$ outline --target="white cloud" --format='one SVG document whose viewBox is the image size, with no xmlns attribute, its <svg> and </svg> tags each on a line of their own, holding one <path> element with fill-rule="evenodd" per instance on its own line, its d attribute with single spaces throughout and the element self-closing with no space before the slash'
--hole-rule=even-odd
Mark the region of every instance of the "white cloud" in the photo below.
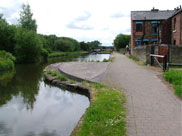
<svg viewBox="0 0 182 136">
<path fill-rule="evenodd" d="M 8 21 L 14 23 L 16 22 L 22 4 L 28 2 L 30 5 L 33 13 L 38 25 L 38 32 L 45 34 L 55 34 L 59 36 L 66 36 L 74 38 L 80 41 L 85 41 L 98 40 L 104 44 L 102 45 L 111 45 L 113 41 L 117 34 L 121 33 L 130 34 L 130 11 L 141 10 L 149 10 L 153 8 L 153 7 L 158 8 L 161 10 L 172 9 L 175 7 L 180 5 L 181 0 L 165 1 L 167 0 L 136 0 L 138 1 L 130 0 L 125 1 L 117 0 L 57 0 L 0 0 L 0 10 L 5 16 Z"/>
</svg>

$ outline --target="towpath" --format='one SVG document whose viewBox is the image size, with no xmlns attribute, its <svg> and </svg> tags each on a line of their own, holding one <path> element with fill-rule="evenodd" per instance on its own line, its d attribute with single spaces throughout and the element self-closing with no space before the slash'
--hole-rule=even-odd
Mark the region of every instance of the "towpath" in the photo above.
<svg viewBox="0 0 182 136">
<path fill-rule="evenodd" d="M 123 88 L 127 98 L 126 106 L 128 111 L 127 112 L 127 128 L 129 136 L 182 136 L 182 101 L 177 98 L 174 94 L 157 76 L 159 73 L 146 67 L 137 65 L 137 64 L 125 56 L 120 54 L 114 53 L 115 58 L 113 63 L 108 66 L 105 77 L 101 82 L 115 88 Z"/>
</svg>

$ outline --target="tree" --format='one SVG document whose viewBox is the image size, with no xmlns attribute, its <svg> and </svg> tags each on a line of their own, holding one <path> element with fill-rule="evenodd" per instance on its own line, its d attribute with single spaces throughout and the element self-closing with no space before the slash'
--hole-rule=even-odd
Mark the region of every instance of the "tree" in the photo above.
<svg viewBox="0 0 182 136">
<path fill-rule="evenodd" d="M 90 49 L 88 44 L 83 41 L 81 42 L 80 43 L 80 49 L 85 51 L 89 51 Z"/>
<path fill-rule="evenodd" d="M 67 37 L 59 37 L 61 38 L 57 38 L 59 39 L 55 41 L 55 45 L 53 46 L 55 46 L 55 50 L 61 51 L 65 52 L 63 51 L 79 51 L 80 49 L 80 44 L 74 39 Z"/>
<path fill-rule="evenodd" d="M 27 5 L 23 4 L 22 7 L 22 11 L 20 12 L 20 16 L 19 23 L 21 27 L 25 29 L 30 30 L 36 31 L 37 29 L 36 20 L 32 19 L 33 13 L 31 11 L 30 6 L 28 3 Z"/>
<path fill-rule="evenodd" d="M 14 53 L 14 48 L 15 42 L 14 37 L 16 30 L 16 26 L 11 25 L 10 26 L 4 18 L 3 20 L 3 16 L 4 15 L 0 14 L 0 50 L 6 50 L 4 51 L 11 52 L 13 55 Z"/>
<path fill-rule="evenodd" d="M 130 37 L 130 35 L 118 34 L 120 35 L 116 35 L 118 36 L 114 39 L 114 45 L 117 51 L 118 50 L 121 48 L 125 48 L 127 44 L 128 45 L 129 45 Z"/>
<path fill-rule="evenodd" d="M 62 39 L 59 39 L 55 41 L 55 49 L 59 51 L 68 52 L 69 51 L 73 51 L 73 49 L 71 41 L 66 40 Z"/>
<path fill-rule="evenodd" d="M 22 28 L 19 28 L 16 33 L 15 37 L 16 41 L 15 50 L 17 61 L 19 63 L 30 63 L 39 61 L 40 59 L 41 54 L 42 50 L 42 43 L 39 37 L 36 33 L 35 31 L 26 30 Z"/>
</svg>

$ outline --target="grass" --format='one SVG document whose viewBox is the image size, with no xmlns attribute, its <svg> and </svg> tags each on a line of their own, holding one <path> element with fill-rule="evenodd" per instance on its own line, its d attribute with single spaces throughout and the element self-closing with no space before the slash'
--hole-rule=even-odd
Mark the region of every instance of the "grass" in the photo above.
<svg viewBox="0 0 182 136">
<path fill-rule="evenodd" d="M 140 61 L 138 60 L 140 59 L 135 56 L 129 55 L 129 58 L 137 62 Z"/>
<path fill-rule="evenodd" d="M 73 80 L 70 80 L 71 85 L 72 84 L 75 84 L 77 82 Z"/>
<path fill-rule="evenodd" d="M 77 54 L 88 53 L 87 51 L 83 51 L 69 52 L 65 52 L 55 51 L 51 53 L 47 56 L 50 57 L 57 57 L 64 56 Z"/>
<path fill-rule="evenodd" d="M 57 79 L 59 79 L 61 81 L 67 81 L 68 79 L 63 75 L 57 75 Z"/>
<path fill-rule="evenodd" d="M 90 107 L 88 109 L 83 119 L 83 122 L 79 130 L 74 134 L 72 135 L 81 136 L 125 136 L 126 134 L 126 122 L 125 118 L 126 118 L 125 100 L 125 96 L 124 94 L 113 89 L 112 89 L 100 84 L 90 84 L 93 89 L 95 93 L 94 92 L 94 97 Z"/>
<path fill-rule="evenodd" d="M 182 99 L 182 71 L 178 70 L 170 70 L 172 71 L 168 71 L 164 73 L 164 76 L 165 80 L 169 82 L 170 83 L 172 83 L 175 91 L 174 93 L 181 99 Z"/>
<path fill-rule="evenodd" d="M 68 80 L 66 76 L 65 78 L 65 76 L 60 74 L 60 73 L 54 71 L 50 71 L 50 70 L 46 73 L 56 78 L 57 79 L 59 79 L 61 81 L 67 81 Z"/>
<path fill-rule="evenodd" d="M 110 59 L 104 59 L 103 62 L 110 62 Z"/>
</svg>

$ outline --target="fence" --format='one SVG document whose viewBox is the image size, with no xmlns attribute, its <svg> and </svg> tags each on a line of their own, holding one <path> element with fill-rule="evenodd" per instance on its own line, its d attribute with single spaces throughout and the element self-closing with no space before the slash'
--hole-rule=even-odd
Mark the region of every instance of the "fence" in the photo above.
<svg viewBox="0 0 182 136">
<path fill-rule="evenodd" d="M 137 57 L 141 61 L 148 63 L 146 64 L 151 64 L 151 59 L 150 54 L 161 55 L 165 56 L 168 58 L 166 59 L 169 64 L 173 64 L 180 65 L 182 64 L 182 46 L 166 45 L 148 45 L 146 46 L 142 46 L 136 47 L 134 48 L 133 53 L 132 55 Z M 163 61 L 163 59 L 159 58 L 158 57 L 158 60 L 161 64 Z M 155 62 L 154 64 L 156 64 Z"/>
</svg>

